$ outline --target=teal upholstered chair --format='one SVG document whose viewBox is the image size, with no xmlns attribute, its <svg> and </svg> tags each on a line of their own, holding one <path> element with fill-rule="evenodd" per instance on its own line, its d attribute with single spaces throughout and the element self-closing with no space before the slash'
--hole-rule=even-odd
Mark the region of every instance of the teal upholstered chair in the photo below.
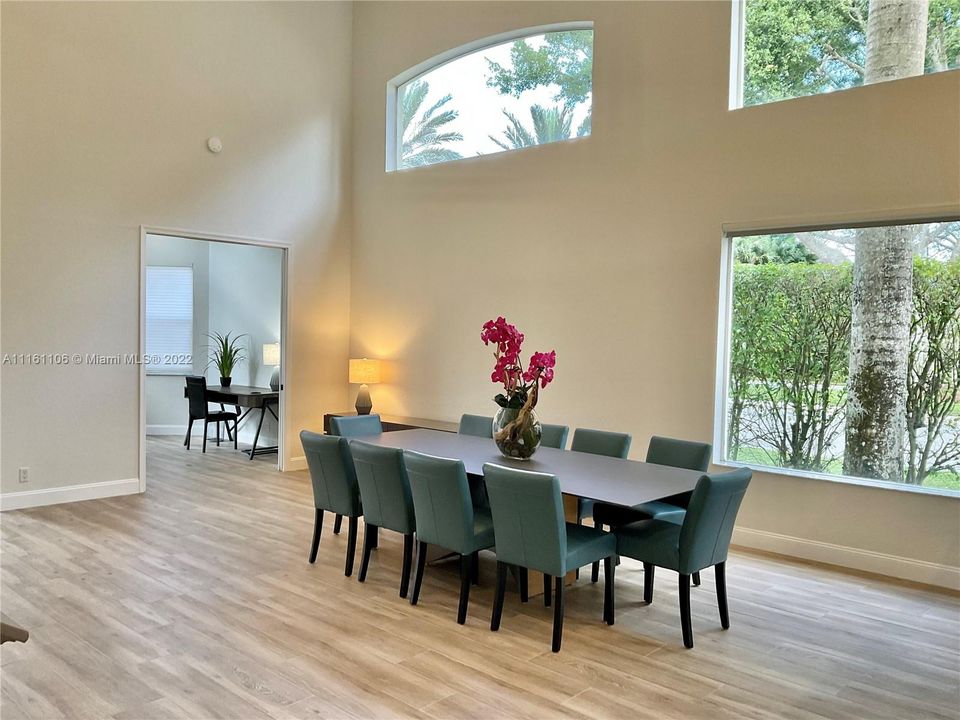
<svg viewBox="0 0 960 720">
<path fill-rule="evenodd" d="M 372 415 L 344 416 L 332 416 L 330 423 L 330 434 L 350 438 L 374 436 L 383 433 L 380 415 L 374 414 Z M 334 533 L 338 534 L 341 528 L 342 516 L 337 513 L 334 526 Z"/>
<path fill-rule="evenodd" d="M 738 510 L 752 476 L 750 469 L 742 468 L 727 473 L 704 474 L 697 483 L 681 523 L 653 518 L 621 526 L 616 529 L 618 554 L 642 561 L 644 565 L 644 601 L 650 603 L 653 598 L 654 568 L 658 566 L 678 572 L 680 577 L 680 612 L 684 645 L 688 648 L 694 647 L 690 611 L 690 585 L 691 575 L 711 566 L 715 568 L 719 612 L 723 629 L 729 628 L 725 575 L 725 564 Z"/>
<path fill-rule="evenodd" d="M 370 415 L 346 416 L 335 416 L 330 418 L 330 426 L 331 434 L 351 438 L 378 435 L 383 432 L 380 416 L 376 414 Z"/>
<path fill-rule="evenodd" d="M 459 553 L 461 583 L 457 623 L 465 624 L 471 580 L 475 575 L 479 550 L 492 547 L 494 543 L 494 529 L 489 511 L 474 508 L 464 466 L 460 460 L 433 457 L 405 450 L 404 458 L 414 503 L 418 549 L 416 569 L 411 604 L 416 605 L 420 596 L 428 543 Z"/>
<path fill-rule="evenodd" d="M 371 551 L 375 546 L 379 528 L 385 528 L 402 534 L 404 539 L 400 597 L 407 598 L 412 559 L 414 535 L 416 527 L 413 501 L 403 457 L 403 450 L 373 445 L 356 440 L 351 443 L 350 448 L 353 457 L 364 513 L 365 531 L 361 564 L 358 578 L 360 582 L 365 582 Z"/>
<path fill-rule="evenodd" d="M 599 527 L 606 526 L 610 528 L 650 518 L 669 519 L 679 523 L 683 521 L 683 512 L 689 503 L 692 492 L 687 492 L 659 500 L 630 507 L 621 506 L 597 502 L 593 508 L 594 524 Z M 704 472 L 709 468 L 712 452 L 712 444 L 653 436 L 649 443 L 645 461 L 650 463 Z M 597 583 L 599 570 L 599 563 L 593 565 L 592 581 Z M 694 577 L 694 585 L 700 585 L 699 572 Z"/>
<path fill-rule="evenodd" d="M 569 431 L 569 427 L 564 425 L 542 424 L 541 446 L 561 449 L 565 448 Z"/>
<path fill-rule="evenodd" d="M 468 435 L 487 438 L 493 438 L 492 424 L 493 422 L 493 417 L 465 414 L 461 416 L 458 430 L 458 434 Z"/>
<path fill-rule="evenodd" d="M 352 458 L 346 438 L 318 434 L 304 430 L 300 435 L 312 482 L 315 507 L 315 524 L 309 559 L 310 564 L 315 562 L 321 536 L 324 510 L 349 518 L 349 525 L 345 567 L 345 576 L 351 576 L 353 569 L 358 523 L 362 510 L 359 488 Z"/>
<path fill-rule="evenodd" d="M 574 431 L 571 447 L 571 451 L 588 453 L 624 459 L 628 456 L 632 440 L 631 434 L 579 428 Z M 586 498 L 579 498 L 577 517 L 579 523 L 585 518 L 592 516 L 594 501 Z"/>
<path fill-rule="evenodd" d="M 495 532 L 498 574 L 491 629 L 498 630 L 501 620 L 508 566 L 537 570 L 544 574 L 545 601 L 551 577 L 555 579 L 554 620 L 552 650 L 558 652 L 561 645 L 563 618 L 563 596 L 565 576 L 568 572 L 601 559 L 605 561 L 605 589 L 603 619 L 611 626 L 614 622 L 614 559 L 616 552 L 615 536 L 594 528 L 566 522 L 558 479 L 554 475 L 517 470 L 492 464 L 484 464 L 484 476 L 492 509 Z"/>
</svg>

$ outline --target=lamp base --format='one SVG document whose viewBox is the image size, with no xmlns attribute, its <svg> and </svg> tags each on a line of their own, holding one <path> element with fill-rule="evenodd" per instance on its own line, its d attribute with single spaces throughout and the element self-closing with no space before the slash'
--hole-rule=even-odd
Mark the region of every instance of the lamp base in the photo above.
<svg viewBox="0 0 960 720">
<path fill-rule="evenodd" d="M 280 386 L 280 369 L 278 365 L 274 370 L 271 377 L 270 382 L 270 388 L 274 391 L 278 391 Z"/>
<path fill-rule="evenodd" d="M 372 409 L 372 403 L 368 387 L 366 384 L 360 386 L 355 405 L 356 410 L 358 415 L 369 415 Z"/>
</svg>

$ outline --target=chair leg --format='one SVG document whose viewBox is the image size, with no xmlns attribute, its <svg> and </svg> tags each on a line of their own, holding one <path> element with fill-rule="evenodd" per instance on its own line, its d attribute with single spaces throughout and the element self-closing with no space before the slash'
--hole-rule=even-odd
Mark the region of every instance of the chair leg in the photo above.
<svg viewBox="0 0 960 720">
<path fill-rule="evenodd" d="M 358 530 L 358 517 L 349 517 L 348 538 L 346 553 L 345 568 L 345 576 L 350 577 L 353 571 L 356 542 Z"/>
<path fill-rule="evenodd" d="M 216 443 L 219 448 L 221 441 L 221 435 L 220 428 L 221 422 L 218 420 L 216 423 Z"/>
<path fill-rule="evenodd" d="M 652 563 L 643 563 L 644 573 L 644 603 L 651 604 L 653 600 L 654 580 L 654 573 L 655 567 Z"/>
<path fill-rule="evenodd" d="M 477 551 L 472 554 L 471 561 L 471 580 L 473 585 L 479 586 L 479 551 Z"/>
<path fill-rule="evenodd" d="M 365 582 L 370 555 L 373 548 L 373 539 L 376 535 L 377 527 L 369 524 L 365 524 L 364 537 L 361 564 L 358 577 L 358 582 Z"/>
<path fill-rule="evenodd" d="M 235 450 L 238 449 L 238 421 L 239 420 L 235 419 L 234 424 L 233 436 L 234 448 Z"/>
<path fill-rule="evenodd" d="M 614 556 L 609 556 L 604 559 L 604 620 L 609 625 L 614 625 L 615 605 L 615 567 Z"/>
<path fill-rule="evenodd" d="M 315 563 L 321 538 L 323 519 L 323 510 L 319 508 L 315 508 L 315 521 L 310 553 L 309 558 L 309 563 Z"/>
<path fill-rule="evenodd" d="M 564 606 L 563 592 L 564 590 L 564 576 L 559 576 L 555 578 L 553 635 L 552 642 L 552 652 L 559 652 L 561 645 L 563 624 Z"/>
<path fill-rule="evenodd" d="M 715 567 L 715 574 L 718 605 L 722 628 L 726 630 L 730 627 L 728 608 L 725 574 L 725 562 L 720 562 Z"/>
<path fill-rule="evenodd" d="M 529 597 L 528 590 L 528 570 L 524 567 L 518 567 L 519 593 L 522 604 L 528 602 Z"/>
<path fill-rule="evenodd" d="M 399 596 L 402 598 L 406 598 L 408 594 L 410 572 L 411 572 L 414 537 L 412 533 L 404 535 L 404 542 L 402 568 L 402 573 Z"/>
<path fill-rule="evenodd" d="M 599 565 L 600 565 L 599 561 L 595 561 L 592 565 L 591 578 L 591 582 L 597 583 L 599 579 Z"/>
<path fill-rule="evenodd" d="M 471 580 L 471 574 L 472 554 L 467 554 L 460 557 L 460 592 L 457 622 L 462 625 L 465 624 L 469 599 Z"/>
<path fill-rule="evenodd" d="M 333 529 L 334 534 L 339 534 L 341 530 L 342 519 L 342 515 L 337 514 L 335 518 L 334 527 L 334 531 Z"/>
<path fill-rule="evenodd" d="M 413 590 L 410 601 L 412 605 L 417 605 L 421 589 L 427 552 L 427 543 L 419 541 L 418 545 L 416 571 Z"/>
<path fill-rule="evenodd" d="M 377 528 L 373 535 L 373 543 L 372 545 L 373 549 L 377 549 L 379 546 L 379 528 Z"/>
<path fill-rule="evenodd" d="M 681 623 L 684 646 L 689 649 L 694 646 L 693 641 L 690 604 L 690 583 L 691 579 L 690 575 L 679 574 L 679 596 Z"/>
<path fill-rule="evenodd" d="M 498 560 L 497 565 L 497 577 L 493 608 L 491 619 L 491 630 L 495 631 L 499 630 L 502 616 L 508 567 L 506 564 Z"/>
<path fill-rule="evenodd" d="M 551 605 L 551 598 L 552 576 L 545 574 L 543 576 L 543 584 L 544 606 L 549 608 Z"/>
<path fill-rule="evenodd" d="M 699 571 L 692 574 L 692 581 L 693 585 L 699 587 L 701 584 L 700 574 Z"/>
<path fill-rule="evenodd" d="M 185 438 L 183 443 L 189 451 L 190 447 L 190 439 L 192 431 L 192 426 L 194 421 L 193 417 L 188 420 L 188 426 Z"/>
<path fill-rule="evenodd" d="M 205 453 L 206 443 L 207 443 L 208 427 L 208 422 L 205 418 L 204 423 L 204 429 L 202 447 L 202 452 Z"/>
</svg>

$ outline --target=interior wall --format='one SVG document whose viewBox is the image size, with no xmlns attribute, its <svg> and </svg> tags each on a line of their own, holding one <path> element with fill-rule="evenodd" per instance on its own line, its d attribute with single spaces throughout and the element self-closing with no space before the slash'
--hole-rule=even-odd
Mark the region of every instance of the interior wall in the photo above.
<svg viewBox="0 0 960 720">
<path fill-rule="evenodd" d="M 290 242 L 288 380 L 297 390 L 287 402 L 287 460 L 301 455 L 297 434 L 301 428 L 321 428 L 324 410 L 345 407 L 349 303 L 350 88 L 352 6 L 346 3 L 2 3 L 2 335 L 4 353 L 138 353 L 140 225 L 181 229 Z M 10 508 L 12 493 L 37 492 L 36 503 L 79 497 L 70 487 L 109 493 L 107 486 L 137 487 L 139 431 L 139 368 L 133 364 L 8 365 L 2 375 L 2 447 L 0 487 Z M 210 154 L 205 141 L 213 134 L 222 138 L 223 152 Z M 28 485 L 16 482 L 20 465 L 32 468 Z"/>
<path fill-rule="evenodd" d="M 928 212 L 958 211 L 960 195 L 960 72 L 949 72 L 729 112 L 730 4 L 719 2 L 607 2 L 411 3 L 371 2 L 356 5 L 354 25 L 354 213 L 351 354 L 388 360 L 389 381 L 376 387 L 376 406 L 384 412 L 454 421 L 463 412 L 492 414 L 491 354 L 479 340 L 480 325 L 503 314 L 527 334 L 526 351 L 557 349 L 556 381 L 542 394 L 538 410 L 544 421 L 631 432 L 634 458 L 642 458 L 651 434 L 711 441 L 713 433 L 718 302 L 723 224 L 767 225 L 913 217 Z M 575 20 L 595 21 L 593 130 L 590 138 L 385 174 L 385 85 L 395 75 L 447 49 L 511 29 Z M 738 542 L 934 581 L 960 584 L 958 499 L 757 473 L 740 514 Z"/>
<path fill-rule="evenodd" d="M 233 371 L 232 382 L 238 385 L 268 387 L 273 368 L 262 366 L 262 344 L 279 342 L 281 329 L 282 249 L 223 243 L 211 243 L 210 252 L 209 285 L 210 289 L 209 322 L 210 333 L 244 335 L 240 342 L 245 351 L 246 359 Z M 278 423 L 269 412 L 265 415 L 258 446 L 277 445 Z M 261 412 L 257 410 L 247 415 L 240 427 L 239 441 L 249 443 L 253 440 Z M 219 372 L 211 365 L 206 371 L 208 384 L 219 384 Z M 284 402 L 294 392 L 284 395 Z"/>
<path fill-rule="evenodd" d="M 209 243 L 192 239 L 148 234 L 145 240 L 146 265 L 185 267 L 193 267 L 193 374 L 203 374 L 205 370 L 205 349 L 209 324 L 209 272 L 210 258 Z M 148 372 L 145 379 L 146 431 L 148 435 L 182 435 L 186 429 L 186 401 L 183 396 L 184 375 L 152 374 Z"/>
</svg>

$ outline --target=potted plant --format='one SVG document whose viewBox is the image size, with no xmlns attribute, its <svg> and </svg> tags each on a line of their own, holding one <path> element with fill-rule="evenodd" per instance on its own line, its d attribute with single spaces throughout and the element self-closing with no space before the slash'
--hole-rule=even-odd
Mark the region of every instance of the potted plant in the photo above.
<svg viewBox="0 0 960 720">
<path fill-rule="evenodd" d="M 236 366 L 245 359 L 245 349 L 238 344 L 245 334 L 238 335 L 232 338 L 229 332 L 224 335 L 214 333 L 207 335 L 213 342 L 207 367 L 214 365 L 220 373 L 220 384 L 224 387 L 229 387 L 232 381 L 232 373 Z"/>
<path fill-rule="evenodd" d="M 553 380 L 556 357 L 555 349 L 549 353 L 533 352 L 525 370 L 519 357 L 524 335 L 502 317 L 484 323 L 480 337 L 485 345 L 494 344 L 495 367 L 491 375 L 491 381 L 503 385 L 505 392 L 497 394 L 494 400 L 500 407 L 493 421 L 493 437 L 500 451 L 506 457 L 523 460 L 529 459 L 539 447 L 541 436 L 541 426 L 534 409 L 538 401 L 539 390 L 544 388 Z"/>
</svg>

